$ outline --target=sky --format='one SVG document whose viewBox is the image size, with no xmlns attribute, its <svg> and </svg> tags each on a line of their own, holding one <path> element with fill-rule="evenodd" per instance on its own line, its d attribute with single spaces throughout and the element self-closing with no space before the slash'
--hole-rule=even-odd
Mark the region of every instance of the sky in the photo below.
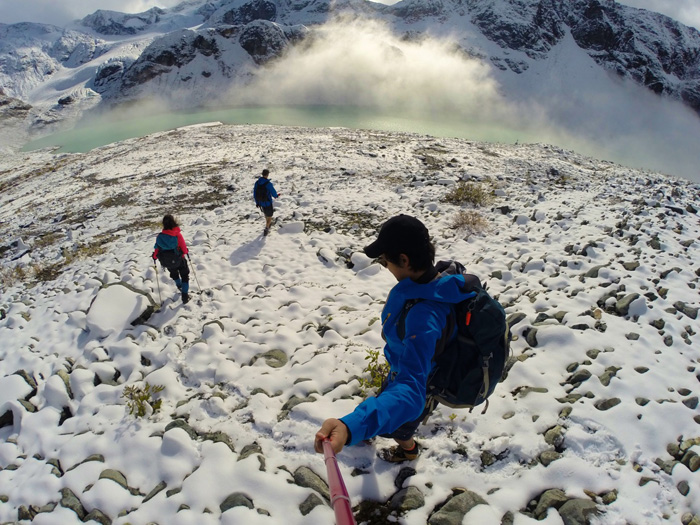
<svg viewBox="0 0 700 525">
<path fill-rule="evenodd" d="M 15 0 L 0 0 L 0 23 L 12 23 L 28 21 L 34 22 L 49 23 L 60 25 L 85 16 L 99 9 L 115 10 L 123 12 L 141 12 L 155 6 L 167 8 L 178 4 L 182 0 L 94 0 L 88 3 L 81 0 L 63 0 L 59 2 L 52 0 L 23 0 L 19 3 Z M 657 11 L 667 15 L 687 25 L 700 28 L 700 2 L 696 0 L 626 0 L 621 3 L 635 7 Z M 382 3 L 393 4 L 393 0 L 378 0 Z"/>
</svg>

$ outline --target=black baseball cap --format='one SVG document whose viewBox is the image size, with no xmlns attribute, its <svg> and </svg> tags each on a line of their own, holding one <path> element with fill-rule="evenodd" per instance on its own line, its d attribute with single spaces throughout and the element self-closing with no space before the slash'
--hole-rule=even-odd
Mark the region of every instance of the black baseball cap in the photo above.
<svg viewBox="0 0 700 525">
<path fill-rule="evenodd" d="M 364 248 L 364 253 L 369 257 L 373 259 L 387 252 L 394 253 L 414 253 L 430 246 L 430 238 L 428 230 L 422 222 L 416 218 L 408 215 L 401 214 L 387 220 L 382 226 L 376 240 Z"/>
</svg>

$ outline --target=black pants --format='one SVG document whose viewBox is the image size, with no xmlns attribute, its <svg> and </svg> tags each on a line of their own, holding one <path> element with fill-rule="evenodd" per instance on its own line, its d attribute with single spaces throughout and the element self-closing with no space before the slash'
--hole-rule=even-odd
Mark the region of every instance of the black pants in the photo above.
<svg viewBox="0 0 700 525">
<path fill-rule="evenodd" d="M 183 256 L 180 266 L 173 268 L 169 268 L 168 271 L 171 278 L 177 282 L 178 281 L 185 283 L 189 283 L 189 268 L 186 260 Z"/>
</svg>

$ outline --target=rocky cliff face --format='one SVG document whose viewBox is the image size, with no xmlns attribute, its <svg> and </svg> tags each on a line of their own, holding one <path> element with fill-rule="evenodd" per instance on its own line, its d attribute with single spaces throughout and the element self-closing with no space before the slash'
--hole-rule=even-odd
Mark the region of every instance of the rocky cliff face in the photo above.
<svg viewBox="0 0 700 525">
<path fill-rule="evenodd" d="M 73 30 L 35 24 L 0 25 L 0 85 L 8 95 L 32 102 L 29 93 L 60 71 L 73 70 L 74 90 L 86 86 L 104 98 L 113 101 L 137 97 L 146 92 L 195 89 L 199 93 L 224 81 L 248 74 L 251 70 L 283 55 L 286 49 L 303 39 L 312 25 L 322 24 L 336 13 L 345 12 L 382 19 L 399 32 L 416 37 L 448 25 L 457 34 L 460 45 L 474 56 L 489 60 L 494 67 L 517 74 L 525 71 L 535 62 L 549 60 L 553 48 L 570 34 L 578 46 L 604 68 L 639 83 L 659 95 L 683 101 L 700 115 L 700 33 L 659 14 L 627 7 L 610 0 L 405 0 L 390 6 L 360 0 L 228 0 L 217 1 L 188 0 L 171 9 L 154 8 L 136 15 L 100 10 L 82 20 Z M 71 95 L 70 79 L 64 80 L 57 91 L 56 100 Z M 109 43 L 98 35 L 110 35 Z"/>
</svg>

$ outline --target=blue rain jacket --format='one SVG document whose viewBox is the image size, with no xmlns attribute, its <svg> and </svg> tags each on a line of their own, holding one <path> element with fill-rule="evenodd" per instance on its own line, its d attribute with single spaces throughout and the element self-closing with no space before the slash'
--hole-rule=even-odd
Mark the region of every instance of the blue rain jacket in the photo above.
<svg viewBox="0 0 700 525">
<path fill-rule="evenodd" d="M 405 423 L 416 420 L 425 408 L 428 377 L 434 366 L 433 359 L 437 344 L 445 328 L 452 305 L 471 297 L 475 293 L 463 291 L 464 279 L 462 275 L 446 275 L 425 284 L 418 284 L 408 278 L 401 280 L 391 289 L 381 316 L 383 336 L 386 342 L 384 353 L 390 368 L 388 382 L 384 390 L 376 397 L 366 399 L 351 413 L 341 418 L 351 433 L 351 440 L 348 444 L 352 445 L 380 434 L 390 434 Z M 402 341 L 397 334 L 397 321 L 406 301 L 417 298 L 424 299 L 410 309 L 405 320 L 405 335 Z"/>
<path fill-rule="evenodd" d="M 254 186 L 253 191 L 253 196 L 255 200 L 256 190 L 258 186 L 267 186 L 268 194 L 269 195 L 267 200 L 258 202 L 256 200 L 256 205 L 264 207 L 272 206 L 272 197 L 277 198 L 278 194 L 275 189 L 271 181 L 266 178 L 261 176 L 257 180 Z"/>
</svg>

